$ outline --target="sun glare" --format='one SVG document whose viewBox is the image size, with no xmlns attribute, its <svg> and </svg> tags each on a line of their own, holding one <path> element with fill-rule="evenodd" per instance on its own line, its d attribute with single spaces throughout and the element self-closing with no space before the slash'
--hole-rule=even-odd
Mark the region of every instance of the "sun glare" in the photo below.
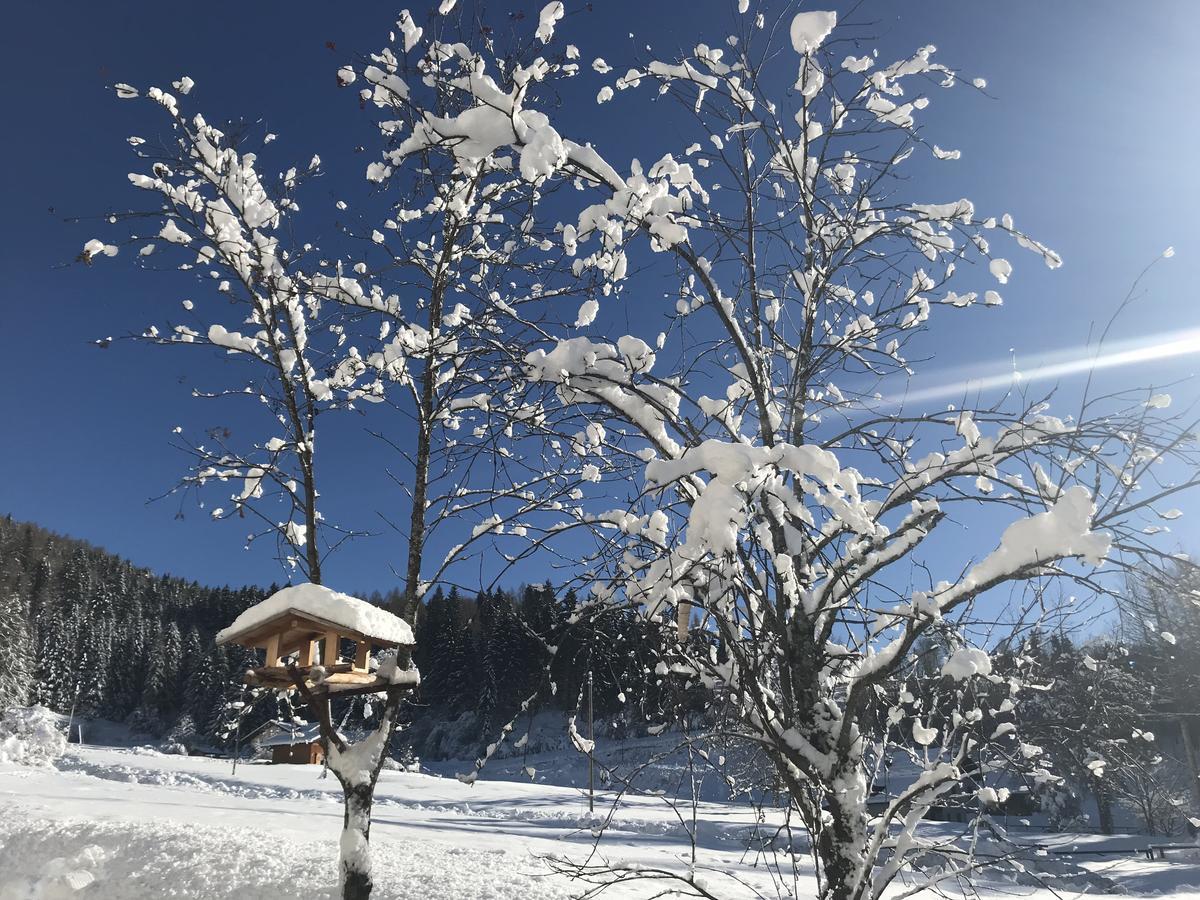
<svg viewBox="0 0 1200 900">
<path fill-rule="evenodd" d="M 885 402 L 897 404 L 911 404 L 1015 388 L 1024 384 L 1071 377 L 1089 372 L 1160 361 L 1200 353 L 1200 329 L 1190 329 L 1118 342 L 1100 350 L 1084 347 L 1052 354 L 1047 360 L 1032 368 L 1023 368 L 1011 362 L 1005 371 L 989 375 L 943 378 L 937 383 L 886 398 Z"/>
</svg>

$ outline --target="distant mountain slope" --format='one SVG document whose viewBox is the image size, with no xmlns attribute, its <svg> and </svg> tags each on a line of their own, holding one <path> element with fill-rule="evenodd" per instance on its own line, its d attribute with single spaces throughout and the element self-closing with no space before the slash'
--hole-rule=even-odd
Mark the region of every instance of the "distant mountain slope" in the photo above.
<svg viewBox="0 0 1200 900">
<path fill-rule="evenodd" d="M 264 594 L 262 588 L 213 588 L 170 576 L 160 576 L 95 546 L 7 516 L 0 519 L 0 593 L 5 623 L 13 626 L 0 632 L 0 659 L 16 657 L 25 698 L 64 712 L 72 710 L 116 720 L 131 719 L 146 730 L 161 733 L 187 716 L 196 729 L 205 731 L 225 701 L 231 678 L 243 665 L 244 650 L 213 646 L 214 633 Z"/>
<path fill-rule="evenodd" d="M 216 742 L 218 719 L 241 694 L 240 674 L 249 664 L 248 652 L 235 646 L 215 647 L 214 634 L 245 608 L 277 589 L 212 587 L 152 572 L 82 540 L 65 537 L 10 517 L 0 517 L 0 706 L 36 701 L 58 711 L 124 722 L 143 732 L 204 744 Z M 552 709 L 568 713 L 584 708 L 589 670 L 596 715 L 607 717 L 619 731 L 671 719 L 676 712 L 703 710 L 706 698 L 651 673 L 675 634 L 673 622 L 644 619 L 630 610 L 575 627 L 576 597 L 546 584 L 482 591 L 473 597 L 437 588 L 417 616 L 415 657 L 424 682 L 405 715 L 412 722 L 401 739 L 427 758 L 466 754 L 495 740 L 499 729 L 534 695 L 529 710 Z M 264 697 L 255 703 L 243 729 L 272 717 L 292 715 L 285 700 Z M 334 710 L 351 725 L 372 714 L 371 703 L 363 701 Z M 395 601 L 396 591 L 360 595 L 385 606 Z M 558 647 L 551 660 L 547 646 Z"/>
</svg>

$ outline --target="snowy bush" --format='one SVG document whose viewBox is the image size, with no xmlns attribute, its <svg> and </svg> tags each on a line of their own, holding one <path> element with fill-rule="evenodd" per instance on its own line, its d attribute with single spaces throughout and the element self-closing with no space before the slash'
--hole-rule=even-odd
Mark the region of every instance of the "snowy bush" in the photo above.
<svg viewBox="0 0 1200 900">
<path fill-rule="evenodd" d="M 420 759 L 410 754 L 405 759 L 398 759 L 391 757 L 386 757 L 383 761 L 382 768 L 389 771 L 395 771 L 411 773 L 420 773 Z"/>
<path fill-rule="evenodd" d="M 163 745 L 164 752 L 177 755 L 189 755 L 192 749 L 200 741 L 194 721 L 190 715 L 184 713 L 166 735 Z"/>
<path fill-rule="evenodd" d="M 49 765 L 65 751 L 67 741 L 62 726 L 62 717 L 39 705 L 27 707 L 15 707 L 8 709 L 0 720 L 0 761 L 28 765 Z"/>
</svg>

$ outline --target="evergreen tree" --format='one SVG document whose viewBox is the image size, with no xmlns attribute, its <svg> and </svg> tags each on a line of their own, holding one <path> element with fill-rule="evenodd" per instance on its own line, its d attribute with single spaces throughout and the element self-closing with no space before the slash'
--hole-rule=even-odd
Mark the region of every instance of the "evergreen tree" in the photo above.
<svg viewBox="0 0 1200 900">
<path fill-rule="evenodd" d="M 12 593 L 0 605 L 0 712 L 12 706 L 23 705 L 28 701 L 32 682 L 32 646 L 29 636 L 29 625 L 27 605 L 19 594 Z"/>
</svg>

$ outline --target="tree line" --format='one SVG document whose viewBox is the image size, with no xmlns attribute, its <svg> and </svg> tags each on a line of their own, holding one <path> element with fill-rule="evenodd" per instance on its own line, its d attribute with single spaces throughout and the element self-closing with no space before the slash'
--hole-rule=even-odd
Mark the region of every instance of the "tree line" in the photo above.
<svg viewBox="0 0 1200 900">
<path fill-rule="evenodd" d="M 176 577 L 158 575 L 85 542 L 57 535 L 34 524 L 17 522 L 9 516 L 0 519 L 0 653 L 0 706 L 37 702 L 57 711 L 126 722 L 142 731 L 158 736 L 181 726 L 187 733 L 207 735 L 224 708 L 233 681 L 246 665 L 246 650 L 232 646 L 215 646 L 214 635 L 246 607 L 263 597 L 261 588 L 210 587 Z"/>
<path fill-rule="evenodd" d="M 134 729 L 192 746 L 220 747 L 238 739 L 230 727 L 232 707 L 245 700 L 239 673 L 251 663 L 246 649 L 215 645 L 215 633 L 276 587 L 210 587 L 150 571 L 88 544 L 6 516 L 0 522 L 0 707 L 37 702 L 57 711 L 127 723 Z M 1080 639 L 1061 631 L 1034 630 L 1004 642 L 991 652 L 995 677 L 1020 681 L 1024 699 L 1010 714 L 989 717 L 985 731 L 1012 719 L 1022 738 L 1017 751 L 1037 755 L 1042 774 L 1029 783 L 1028 792 L 1054 826 L 1114 828 L 1121 810 L 1151 832 L 1168 833 L 1181 827 L 1196 791 L 1195 750 L 1200 735 L 1193 719 L 1200 693 L 1200 658 L 1181 649 L 1200 641 L 1200 583 L 1181 567 L 1173 581 L 1132 581 L 1116 631 Z M 592 678 L 592 705 L 614 736 L 631 735 L 689 713 L 720 717 L 718 698 L 699 687 L 683 688 L 659 666 L 671 648 L 675 624 L 616 609 L 600 617 L 580 617 L 577 595 L 548 583 L 470 593 L 438 587 L 416 615 L 416 659 L 423 685 L 409 705 L 403 742 L 427 757 L 468 752 L 493 740 L 505 722 L 521 712 L 552 710 L 569 716 L 586 708 L 587 681 Z M 922 642 L 911 667 L 882 688 L 870 730 L 888 729 L 887 710 L 904 696 L 924 728 L 944 728 L 958 712 L 944 689 L 953 681 L 941 673 L 954 643 L 934 635 Z M 282 711 L 275 703 L 258 702 L 241 724 L 246 734 Z M 371 717 L 361 703 L 340 713 L 351 727 Z M 458 722 L 457 743 L 438 744 L 437 726 Z M 375 604 L 395 604 L 403 594 L 399 589 L 367 595 Z"/>
<path fill-rule="evenodd" d="M 233 645 L 216 646 L 215 635 L 244 609 L 277 589 L 216 587 L 154 573 L 99 548 L 8 517 L 0 520 L 0 707 L 37 702 L 57 711 L 121 722 L 155 737 L 174 736 L 184 744 L 219 746 L 237 738 L 229 727 L 232 705 L 244 702 L 240 673 L 252 663 L 247 650 Z M 667 626 L 626 611 L 572 626 L 578 603 L 574 592 L 558 593 L 550 583 L 469 594 L 438 588 L 416 614 L 416 661 L 423 674 L 423 687 L 413 702 L 409 720 L 435 722 L 470 716 L 468 734 L 482 742 L 531 697 L 530 708 L 570 711 L 579 706 L 588 674 L 592 672 L 595 713 L 631 723 L 660 720 L 673 689 L 653 673 L 667 636 Z M 259 703 L 241 722 L 245 734 L 281 711 L 273 703 Z M 365 595 L 376 604 L 394 605 L 403 594 L 400 590 Z M 352 725 L 362 710 L 350 710 Z"/>
</svg>

